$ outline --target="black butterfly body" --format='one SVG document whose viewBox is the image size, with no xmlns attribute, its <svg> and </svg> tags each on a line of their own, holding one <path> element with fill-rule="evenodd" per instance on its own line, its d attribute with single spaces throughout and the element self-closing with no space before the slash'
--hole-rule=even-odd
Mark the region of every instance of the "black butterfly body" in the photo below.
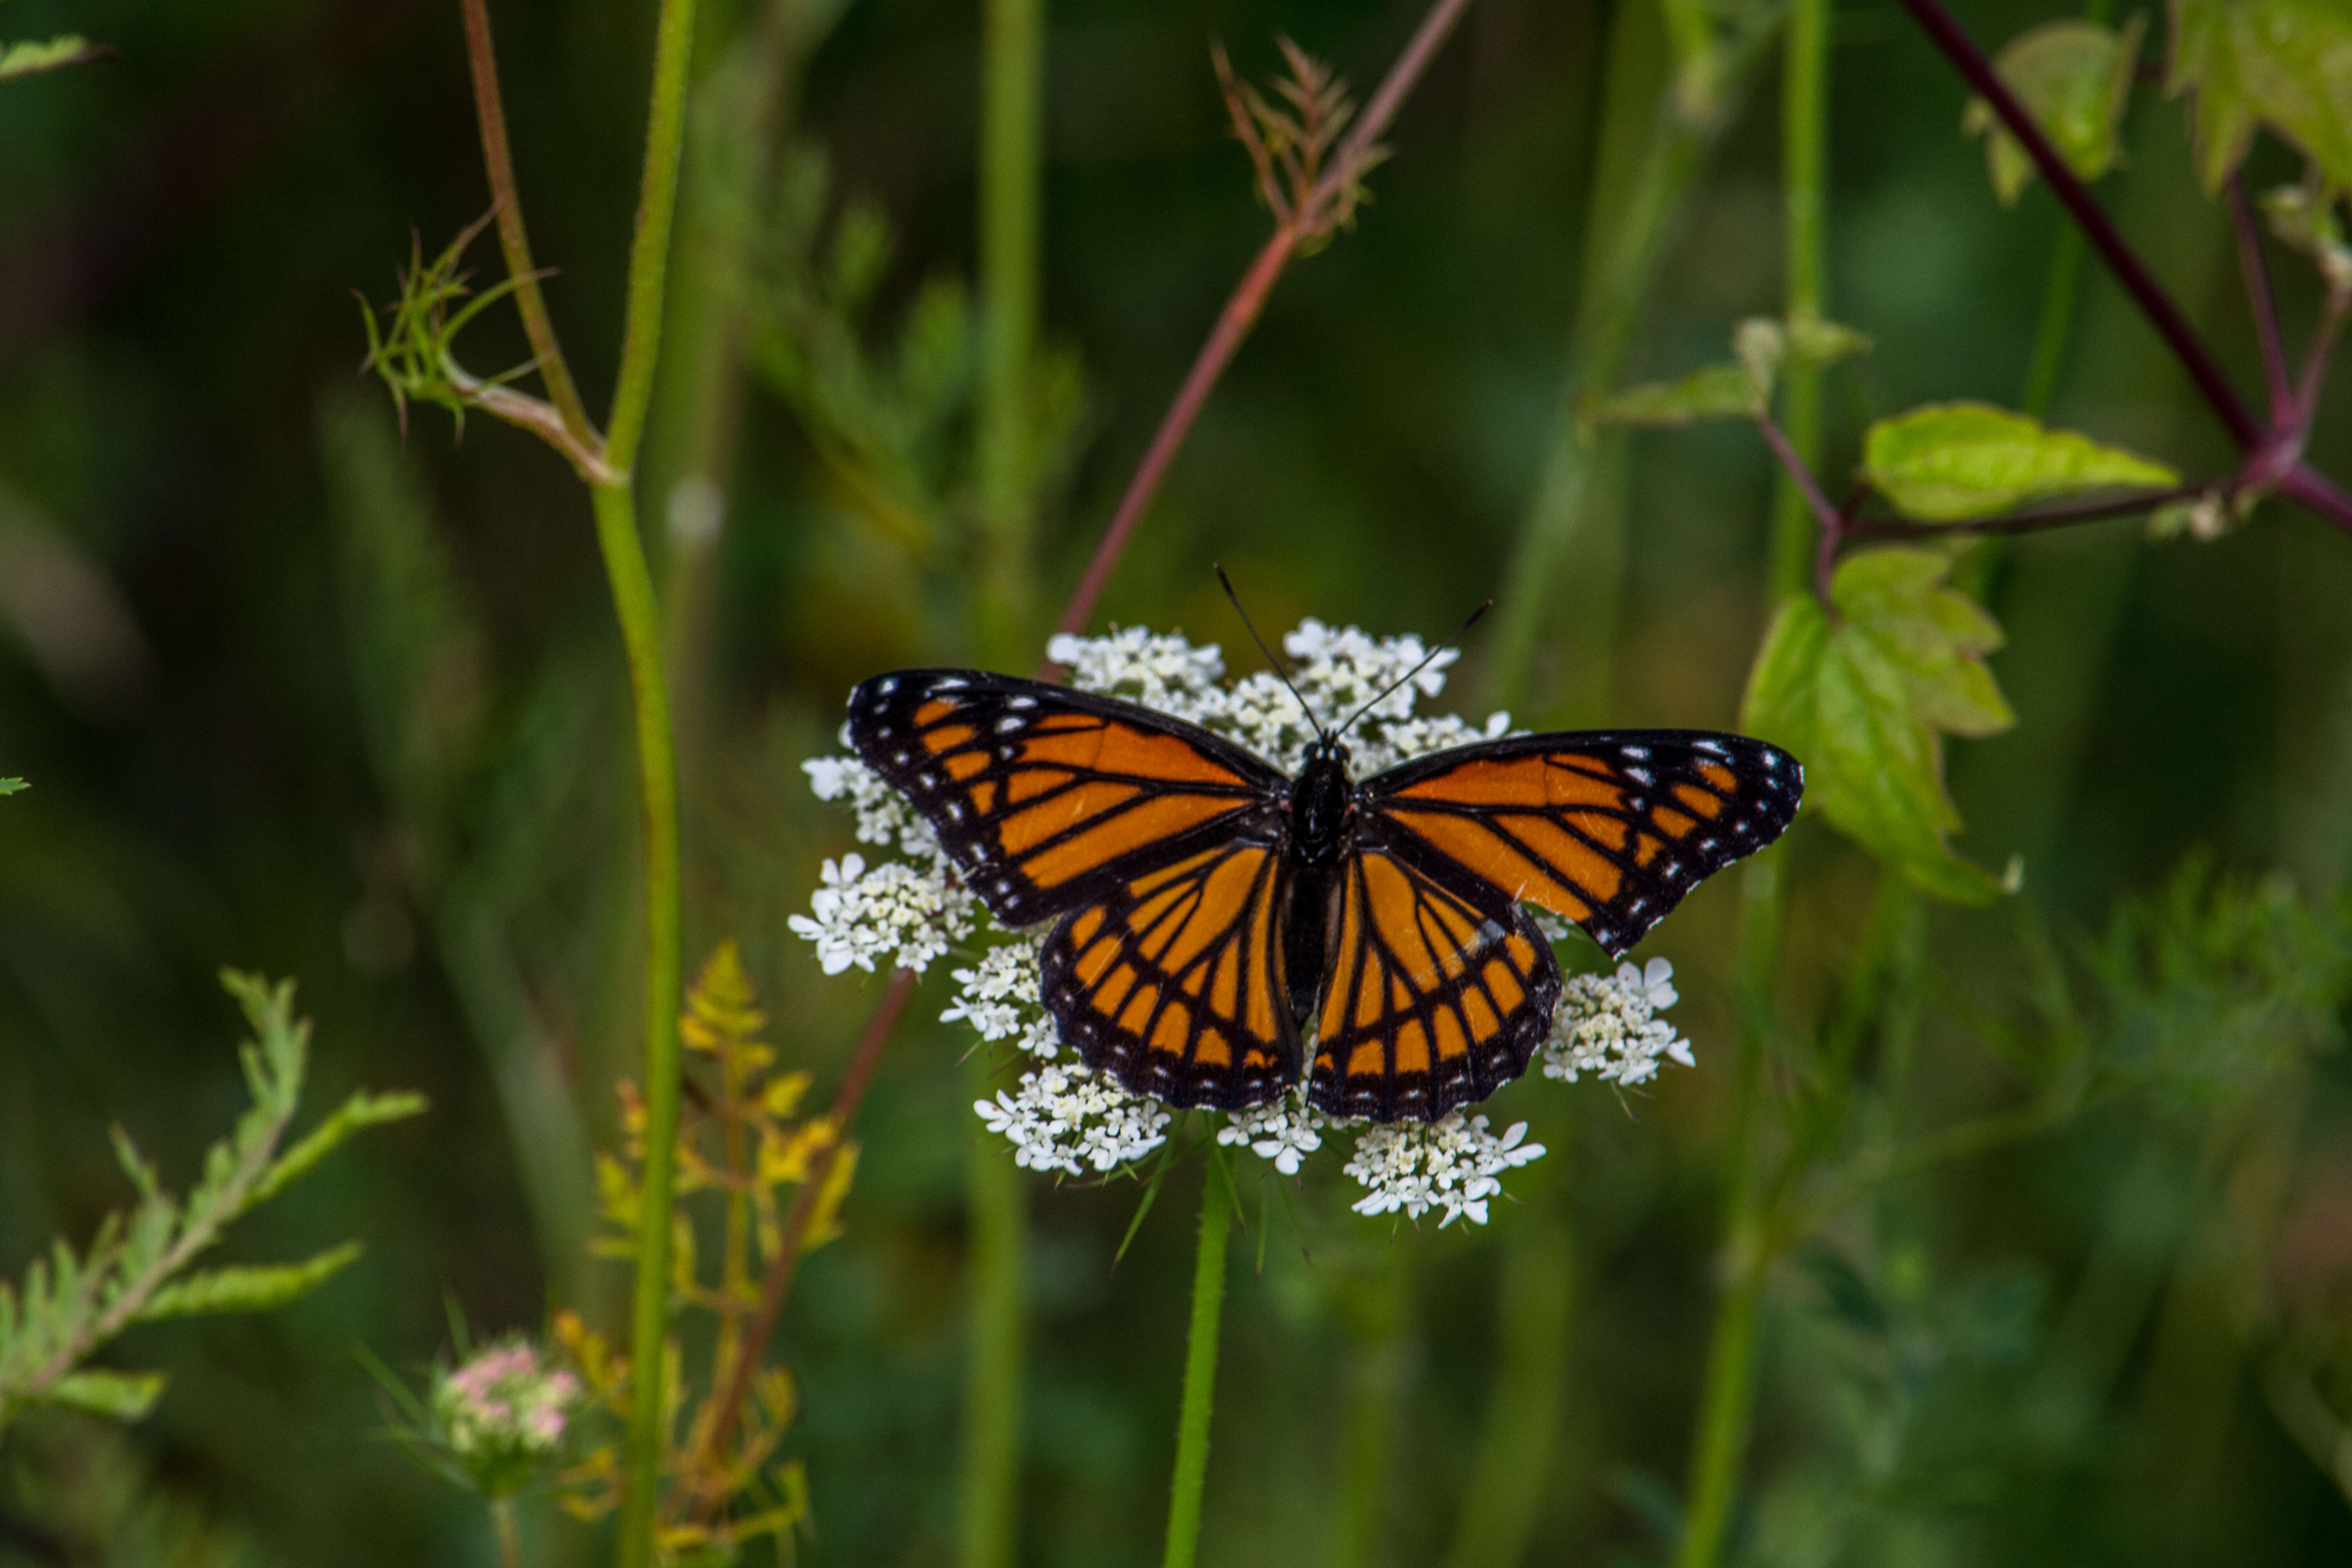
<svg viewBox="0 0 2352 1568">
<path fill-rule="evenodd" d="M 1043 948 L 1044 996 L 1066 1044 L 1129 1089 L 1172 1105 L 1236 1109 L 1273 1101 L 1306 1075 L 1309 1102 L 1333 1116 L 1424 1122 L 1484 1097 L 1521 1073 L 1548 1033 L 1561 979 L 1548 941 L 1522 905 L 1532 903 L 1580 926 L 1612 956 L 1622 954 L 1706 876 L 1773 840 L 1795 815 L 1803 771 L 1785 752 L 1740 736 L 1680 730 L 1514 736 L 1430 754 L 1357 782 L 1336 736 L 1318 742 L 1296 778 L 1211 731 L 1123 700 L 975 670 L 901 670 L 863 682 L 851 696 L 849 734 L 858 755 L 930 821 L 962 879 L 1003 924 L 1055 922 Z"/>
</svg>

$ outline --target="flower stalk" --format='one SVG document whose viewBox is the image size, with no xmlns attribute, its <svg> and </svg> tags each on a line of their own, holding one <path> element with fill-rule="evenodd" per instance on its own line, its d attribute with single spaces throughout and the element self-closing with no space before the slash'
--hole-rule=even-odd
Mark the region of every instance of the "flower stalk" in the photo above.
<svg viewBox="0 0 2352 1568">
<path fill-rule="evenodd" d="M 1163 1568 L 1194 1568 L 1200 1537 L 1230 1228 L 1233 1215 L 1230 1180 L 1213 1153 L 1203 1177 L 1193 1288 Z"/>
</svg>

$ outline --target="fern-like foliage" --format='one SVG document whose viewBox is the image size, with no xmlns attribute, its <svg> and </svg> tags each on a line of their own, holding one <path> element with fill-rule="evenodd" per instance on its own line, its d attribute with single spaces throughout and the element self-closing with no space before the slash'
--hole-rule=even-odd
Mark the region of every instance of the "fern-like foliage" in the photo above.
<svg viewBox="0 0 2352 1568">
<path fill-rule="evenodd" d="M 87 1249 L 78 1254 L 63 1238 L 30 1265 L 19 1285 L 0 1280 L 0 1431 L 21 1407 L 37 1404 L 67 1405 L 125 1420 L 143 1416 L 163 1390 L 162 1373 L 91 1368 L 85 1364 L 93 1352 L 131 1324 L 174 1317 L 270 1310 L 295 1300 L 353 1260 L 362 1248 L 354 1240 L 298 1263 L 191 1270 L 232 1222 L 284 1190 L 360 1129 L 418 1114 L 426 1102 L 415 1093 L 355 1094 L 314 1131 L 282 1152 L 280 1147 L 298 1110 L 307 1063 L 310 1024 L 293 1016 L 293 984 L 228 972 L 222 983 L 240 1005 L 254 1036 L 240 1053 L 253 1103 L 228 1136 L 211 1146 L 195 1185 L 183 1197 L 165 1191 L 155 1170 L 118 1127 L 113 1135 L 118 1158 L 139 1195 L 135 1206 L 107 1215 Z"/>
<path fill-rule="evenodd" d="M 666 1489 L 656 1542 L 662 1564 L 728 1560 L 762 1535 L 783 1542 L 809 1517 L 805 1476 L 800 1460 L 776 1458 L 800 1405 L 796 1384 L 784 1367 L 764 1367 L 751 1381 L 744 1408 L 724 1411 L 722 1402 L 744 1348 L 744 1325 L 759 1309 L 761 1277 L 784 1245 L 782 1196 L 824 1169 L 814 1209 L 798 1247 L 805 1254 L 841 1234 L 838 1213 L 855 1172 L 857 1149 L 826 1116 L 803 1115 L 810 1074 L 776 1071 L 776 1052 L 762 1037 L 767 1023 L 732 942 L 708 960 L 687 994 L 680 1036 L 697 1069 L 690 1079 L 677 1142 L 677 1189 L 681 1201 L 673 1244 L 675 1300 L 717 1321 L 709 1377 L 698 1396 L 680 1379 L 685 1356 L 673 1339 L 665 1385 L 678 1392 L 677 1410 L 664 1435 Z M 622 1084 L 624 1157 L 599 1156 L 598 1181 L 604 1232 L 593 1249 L 605 1257 L 632 1258 L 641 1196 L 644 1114 L 633 1085 Z M 558 1313 L 554 1333 L 581 1373 L 590 1397 L 620 1419 L 628 1405 L 628 1363 L 573 1312 Z M 621 1490 L 618 1454 L 609 1447 L 595 1449 L 566 1479 L 565 1506 L 581 1518 L 595 1519 L 617 1505 Z M 719 1234 L 716 1270 L 698 1260 L 693 1209 L 699 1207 Z M 841 1148 L 827 1165 L 819 1157 L 838 1142 Z"/>
</svg>

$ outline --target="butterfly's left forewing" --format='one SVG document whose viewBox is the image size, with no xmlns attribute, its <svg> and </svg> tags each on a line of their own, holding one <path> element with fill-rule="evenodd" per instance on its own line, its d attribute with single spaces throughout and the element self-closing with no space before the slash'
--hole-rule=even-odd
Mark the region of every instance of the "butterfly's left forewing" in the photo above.
<svg viewBox="0 0 2352 1568">
<path fill-rule="evenodd" d="M 859 756 L 929 820 L 969 886 L 1007 925 L 1029 925 L 1115 896 L 1136 877 L 1276 819 L 1283 774 L 1207 731 L 1124 703 L 1028 680 L 965 669 L 918 670 L 879 676 L 860 685 L 851 697 L 849 735 Z"/>
<path fill-rule="evenodd" d="M 1542 907 L 1579 925 L 1612 956 L 1622 955 L 1706 877 L 1773 841 L 1791 821 L 1802 793 L 1803 769 L 1788 752 L 1746 737 L 1703 731 L 1649 731 L 1529 735 L 1465 747 L 1400 765 L 1364 783 L 1360 799 L 1396 853 L 1435 879 L 1474 898 L 1482 889 Z"/>
</svg>

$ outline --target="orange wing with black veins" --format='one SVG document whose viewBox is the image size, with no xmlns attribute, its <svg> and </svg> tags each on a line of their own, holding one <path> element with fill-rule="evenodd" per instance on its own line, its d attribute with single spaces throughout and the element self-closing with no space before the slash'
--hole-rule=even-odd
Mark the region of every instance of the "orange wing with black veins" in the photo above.
<svg viewBox="0 0 2352 1568">
<path fill-rule="evenodd" d="M 1774 840 L 1792 820 L 1803 791 L 1802 767 L 1784 751 L 1746 737 L 1701 731 L 1652 731 L 1531 735 L 1458 749 L 1400 766 L 1366 782 L 1360 795 L 1382 843 L 1422 872 L 1475 900 L 1481 889 L 1539 906 L 1580 926 L 1612 956 L 1621 955 L 1706 877 Z"/>
<path fill-rule="evenodd" d="M 1272 1100 L 1300 1076 L 1300 1047 L 1284 984 L 1282 928 L 1290 881 L 1277 841 L 1231 840 L 1136 877 L 1102 900 L 1077 910 L 1048 936 L 1042 956 L 1044 1001 L 1087 1066 L 1112 1072 L 1129 1090 L 1177 1106 L 1231 1110 Z"/>
<path fill-rule="evenodd" d="M 902 670 L 863 682 L 851 696 L 848 734 L 860 758 L 907 797 L 930 823 L 967 882 L 1001 921 L 1014 926 L 1034 923 L 1115 895 L 1133 879 L 1244 831 L 1272 832 L 1285 776 L 1232 743 L 1197 727 L 1128 704 L 1045 684 L 971 670 Z"/>
</svg>

